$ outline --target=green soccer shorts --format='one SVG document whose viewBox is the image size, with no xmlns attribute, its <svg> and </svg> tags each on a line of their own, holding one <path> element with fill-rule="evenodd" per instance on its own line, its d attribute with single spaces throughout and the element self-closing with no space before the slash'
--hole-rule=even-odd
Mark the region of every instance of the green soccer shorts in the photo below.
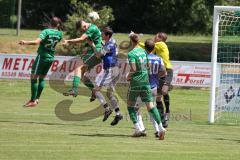
<svg viewBox="0 0 240 160">
<path fill-rule="evenodd" d="M 42 56 L 38 55 L 35 60 L 32 67 L 31 74 L 40 75 L 47 75 L 48 72 L 53 62 L 53 59 L 51 58 L 42 58 L 40 57 Z"/>
<path fill-rule="evenodd" d="M 87 54 L 86 54 L 81 57 L 85 65 L 86 64 L 89 70 L 90 69 L 91 69 L 97 65 L 101 63 L 102 59 L 101 58 L 97 58 L 95 55 L 94 51 L 92 50 L 88 50 Z M 100 48 L 96 48 L 97 51 L 99 51 L 102 49 Z"/>
<path fill-rule="evenodd" d="M 130 86 L 128 90 L 127 99 L 129 101 L 136 103 L 138 97 L 140 97 L 143 103 L 144 102 L 153 102 L 153 97 L 152 92 L 150 86 L 146 85 L 148 86 L 136 87 L 132 87 Z"/>
</svg>

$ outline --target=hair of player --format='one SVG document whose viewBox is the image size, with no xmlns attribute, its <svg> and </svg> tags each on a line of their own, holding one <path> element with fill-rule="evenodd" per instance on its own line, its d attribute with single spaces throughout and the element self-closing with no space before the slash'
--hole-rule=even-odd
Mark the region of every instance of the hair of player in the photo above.
<svg viewBox="0 0 240 160">
<path fill-rule="evenodd" d="M 135 34 L 131 34 L 129 37 L 130 39 L 133 43 L 138 43 L 139 41 L 139 35 L 134 33 Z"/>
<path fill-rule="evenodd" d="M 60 18 L 55 16 L 51 19 L 50 25 L 51 23 L 51 27 L 56 28 L 58 28 L 60 30 L 62 26 L 62 22 Z"/>
<path fill-rule="evenodd" d="M 153 40 L 151 39 L 147 39 L 145 42 L 145 50 L 149 53 L 150 53 L 154 50 L 155 44 Z"/>
<path fill-rule="evenodd" d="M 163 32 L 158 32 L 157 35 L 159 39 L 162 39 L 162 41 L 166 42 L 167 38 L 167 34 Z"/>
<path fill-rule="evenodd" d="M 111 27 L 107 26 L 103 28 L 103 32 L 107 37 L 108 35 L 110 39 L 111 38 L 114 32 L 113 31 Z"/>
<path fill-rule="evenodd" d="M 82 20 L 78 20 L 75 25 L 76 25 L 76 29 L 79 30 L 81 28 L 82 24 Z"/>
</svg>

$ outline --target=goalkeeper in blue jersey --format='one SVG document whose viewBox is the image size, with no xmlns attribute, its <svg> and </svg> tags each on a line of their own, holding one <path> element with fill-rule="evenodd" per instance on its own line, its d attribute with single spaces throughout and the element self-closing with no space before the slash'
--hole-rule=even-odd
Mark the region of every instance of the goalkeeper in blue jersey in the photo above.
<svg viewBox="0 0 240 160">
<path fill-rule="evenodd" d="M 162 92 L 158 91 L 159 85 L 160 87 L 159 80 L 160 78 L 165 76 L 166 74 L 166 70 L 164 66 L 164 64 L 161 58 L 153 53 L 154 46 L 154 41 L 151 39 L 147 39 L 145 42 L 145 50 L 146 50 L 148 54 L 149 72 L 149 80 L 152 92 L 154 98 L 154 102 L 156 102 L 156 98 L 159 97 L 161 97 L 161 93 Z M 140 105 L 138 104 L 136 108 L 136 109 L 138 112 L 138 121 L 141 128 L 141 129 L 145 131 L 145 128 L 142 121 L 142 117 L 139 111 Z M 155 122 L 151 115 L 150 114 L 151 120 L 152 122 L 156 132 L 155 133 L 156 137 L 158 137 L 161 129 L 160 130 L 159 126 L 156 121 Z M 156 105 L 155 103 L 154 105 Z"/>
</svg>

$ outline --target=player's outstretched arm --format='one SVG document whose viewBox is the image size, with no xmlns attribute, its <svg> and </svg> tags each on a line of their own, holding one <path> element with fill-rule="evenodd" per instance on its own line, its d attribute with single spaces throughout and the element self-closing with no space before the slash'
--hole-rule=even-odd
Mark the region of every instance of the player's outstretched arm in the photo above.
<svg viewBox="0 0 240 160">
<path fill-rule="evenodd" d="M 89 37 L 85 34 L 84 34 L 79 38 L 72 39 L 66 40 L 64 40 L 62 44 L 64 45 L 73 44 L 80 43 L 88 38 Z"/>
<path fill-rule="evenodd" d="M 37 45 L 41 43 L 42 39 L 41 38 L 37 38 L 36 40 L 31 41 L 27 41 L 23 40 L 19 41 L 19 44 L 22 45 Z"/>
</svg>

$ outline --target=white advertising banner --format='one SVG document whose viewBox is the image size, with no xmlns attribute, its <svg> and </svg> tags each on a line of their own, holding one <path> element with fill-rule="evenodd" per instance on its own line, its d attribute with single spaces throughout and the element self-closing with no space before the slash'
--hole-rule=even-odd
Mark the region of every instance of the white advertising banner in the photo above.
<svg viewBox="0 0 240 160">
<path fill-rule="evenodd" d="M 172 62 L 173 66 L 173 69 L 174 71 L 172 84 L 176 86 L 183 86 L 202 87 L 210 87 L 211 81 L 211 63 L 209 62 L 192 62 L 178 61 L 174 61 Z"/>
<path fill-rule="evenodd" d="M 173 80 L 172 84 L 175 86 L 203 87 L 209 87 L 211 79 L 211 64 L 208 62 L 194 62 L 176 61 L 172 61 L 174 73 L 173 76 Z M 36 56 L 35 55 L 19 54 L 0 54 L 0 78 L 13 79 L 29 79 L 31 70 L 34 60 Z M 74 75 L 73 70 L 77 67 L 78 63 L 78 58 L 67 56 L 55 56 L 55 59 L 47 75 L 46 79 L 49 79 L 50 74 L 52 79 L 58 79 L 62 80 L 71 81 Z M 121 83 L 126 83 L 126 75 L 129 70 L 127 63 L 127 60 L 121 59 L 119 63 L 121 70 L 122 75 L 119 81 Z M 92 69 L 89 75 L 93 78 L 102 71 L 102 66 L 101 64 Z"/>
</svg>

